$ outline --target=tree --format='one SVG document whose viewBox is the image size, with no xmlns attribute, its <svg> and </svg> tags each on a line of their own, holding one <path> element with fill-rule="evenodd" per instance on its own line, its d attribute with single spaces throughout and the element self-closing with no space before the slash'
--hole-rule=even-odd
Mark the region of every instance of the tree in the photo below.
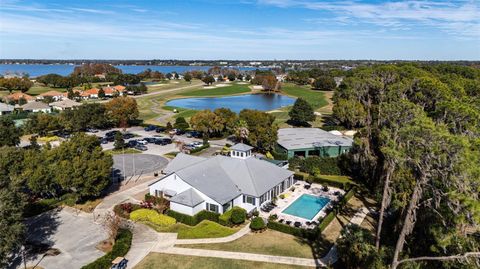
<svg viewBox="0 0 480 269">
<path fill-rule="evenodd" d="M 102 99 L 105 98 L 105 90 L 104 92 L 103 88 L 100 88 L 98 92 L 98 97 Z"/>
<path fill-rule="evenodd" d="M 20 149 L 8 147 L 0 147 L 0 234 L 3 234 L 0 237 L 0 267 L 7 268 L 12 253 L 18 253 L 23 241 L 25 230 L 23 222 L 24 221 L 23 214 L 24 207 L 26 203 L 26 197 L 22 191 L 25 183 L 16 175 L 20 174 L 23 155 Z"/>
<path fill-rule="evenodd" d="M 123 135 L 119 132 L 115 134 L 114 141 L 114 149 L 116 150 L 120 150 L 124 148 L 125 148 L 125 140 L 124 142 Z"/>
<path fill-rule="evenodd" d="M 362 228 L 357 225 L 348 225 L 342 230 L 341 235 L 337 242 L 337 249 L 340 254 L 339 257 L 343 268 L 351 269 L 376 268 L 383 268 L 381 257 L 377 252 L 373 244 L 373 237 L 368 230 Z"/>
<path fill-rule="evenodd" d="M 244 140 L 248 139 L 249 134 L 248 125 L 246 121 L 241 119 L 237 121 L 235 128 L 235 133 L 236 139 L 243 143 Z"/>
<path fill-rule="evenodd" d="M 243 76 L 240 72 L 237 76 L 237 80 L 242 81 L 244 77 Z"/>
<path fill-rule="evenodd" d="M 186 121 L 184 117 L 177 117 L 176 119 L 173 127 L 177 129 L 185 130 L 189 128 L 189 125 L 187 121 Z"/>
<path fill-rule="evenodd" d="M 36 113 L 29 116 L 29 119 L 24 127 L 27 132 L 31 134 L 38 134 L 41 136 L 46 136 L 48 132 L 63 129 L 63 126 L 61 125 L 60 118 L 54 115 L 42 113 Z"/>
<path fill-rule="evenodd" d="M 272 115 L 261 111 L 244 109 L 239 113 L 239 118 L 247 123 L 249 132 L 247 141 L 251 145 L 262 151 L 272 151 L 275 147 L 277 141 L 278 133 L 277 135 L 278 127 L 274 122 L 276 118 Z"/>
<path fill-rule="evenodd" d="M 220 117 L 221 121 L 222 121 L 223 127 L 222 131 L 224 134 L 228 134 L 233 132 L 238 118 L 236 113 L 227 108 L 218 108 L 214 110 L 215 114 Z"/>
<path fill-rule="evenodd" d="M 138 84 L 141 82 L 141 78 L 139 76 L 132 74 L 118 74 L 113 76 L 113 83 L 116 85 L 131 85 Z"/>
<path fill-rule="evenodd" d="M 236 75 L 233 73 L 229 73 L 227 77 L 229 81 L 235 81 L 236 79 Z"/>
<path fill-rule="evenodd" d="M 206 85 L 209 85 L 215 82 L 215 80 L 213 76 L 209 75 L 205 76 L 202 80 Z"/>
<path fill-rule="evenodd" d="M 336 83 L 333 77 L 327 76 L 320 76 L 312 83 L 312 87 L 314 90 L 329 91 L 334 90 L 336 87 Z"/>
<path fill-rule="evenodd" d="M 292 108 L 289 112 L 290 121 L 293 125 L 298 126 L 309 126 L 309 122 L 314 121 L 316 117 L 315 116 L 312 106 L 306 101 L 302 98 L 298 98 L 295 102 L 293 107 Z"/>
<path fill-rule="evenodd" d="M 167 73 L 166 76 L 167 79 L 170 80 L 172 79 L 173 75 L 171 73 Z"/>
<path fill-rule="evenodd" d="M 207 140 L 214 133 L 222 131 L 224 127 L 222 120 L 218 115 L 209 110 L 204 110 L 197 113 L 190 119 L 190 123 L 193 129 L 197 131 L 202 132 L 205 140 Z"/>
<path fill-rule="evenodd" d="M 16 77 L 12 78 L 0 78 L 0 89 L 5 89 L 11 92 L 14 91 L 18 91 L 25 92 L 29 90 L 33 85 L 33 82 L 31 81 L 27 78 L 19 78 Z"/>
<path fill-rule="evenodd" d="M 137 119 L 139 115 L 137 104 L 135 99 L 128 97 L 118 97 L 113 99 L 105 104 L 107 116 L 118 126 L 124 128 L 128 127 L 129 123 Z"/>
<path fill-rule="evenodd" d="M 191 74 L 188 72 L 184 74 L 184 80 L 187 82 L 191 82 L 192 78 L 193 78 Z"/>
<path fill-rule="evenodd" d="M 52 170 L 55 174 L 55 179 L 62 188 L 77 195 L 80 201 L 92 197 L 98 197 L 101 193 L 108 185 L 110 181 L 111 171 L 113 164 L 113 160 L 111 156 L 104 153 L 96 136 L 90 136 L 83 133 L 77 133 L 70 138 L 70 140 L 62 143 L 57 147 L 51 149 L 51 155 L 53 160 L 58 160 L 51 164 Z"/>
<path fill-rule="evenodd" d="M 179 74 L 175 72 L 174 75 L 175 80 L 176 79 L 179 79 L 180 78 Z"/>
<path fill-rule="evenodd" d="M 12 119 L 11 119 L 7 117 L 0 117 L 0 147 L 5 146 L 15 146 L 19 144 L 20 142 L 20 129 L 15 126 L 15 124 Z"/>
<path fill-rule="evenodd" d="M 173 129 L 173 127 L 171 123 L 172 122 L 167 122 L 166 127 L 166 131 L 169 131 Z"/>
<path fill-rule="evenodd" d="M 87 130 L 85 129 L 89 128 L 96 128 L 103 129 L 108 127 L 111 125 L 108 119 L 106 108 L 103 104 L 97 103 L 88 103 L 77 107 L 72 110 L 67 110 L 63 111 L 60 115 L 61 121 L 65 129 L 75 132 Z"/>
<path fill-rule="evenodd" d="M 250 81 L 252 78 L 250 74 L 247 74 L 245 78 L 246 81 Z"/>
</svg>

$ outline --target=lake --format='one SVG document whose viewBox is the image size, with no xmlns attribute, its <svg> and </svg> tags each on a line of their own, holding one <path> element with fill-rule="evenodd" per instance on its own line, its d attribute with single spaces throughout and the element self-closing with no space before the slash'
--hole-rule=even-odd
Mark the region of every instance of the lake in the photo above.
<svg viewBox="0 0 480 269">
<path fill-rule="evenodd" d="M 237 113 L 244 109 L 254 109 L 264 111 L 268 111 L 291 105 L 295 102 L 295 98 L 290 97 L 278 94 L 266 94 L 251 94 L 235 96 L 198 98 L 183 98 L 171 100 L 166 103 L 166 105 L 171 106 L 199 110 L 209 109 L 212 110 L 223 107 L 228 108 Z"/>
<path fill-rule="evenodd" d="M 8 73 L 26 73 L 30 75 L 30 77 L 35 77 L 52 73 L 58 74 L 64 76 L 71 74 L 75 67 L 75 65 L 63 64 L 0 64 L 0 74 L 4 75 Z M 123 73 L 130 73 L 137 74 L 149 68 L 152 70 L 164 73 L 170 73 L 175 72 L 181 74 L 188 71 L 198 70 L 201 71 L 208 71 L 212 66 L 167 66 L 145 65 L 117 65 L 116 67 L 122 70 Z M 257 68 L 249 67 L 231 67 L 244 71 L 254 70 Z"/>
</svg>

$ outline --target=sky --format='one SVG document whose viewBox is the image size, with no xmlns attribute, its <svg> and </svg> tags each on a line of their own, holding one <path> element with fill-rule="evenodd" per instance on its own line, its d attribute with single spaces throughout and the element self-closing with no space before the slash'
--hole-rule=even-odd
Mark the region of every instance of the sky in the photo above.
<svg viewBox="0 0 480 269">
<path fill-rule="evenodd" d="M 346 0 L 257 0 L 198 0 L 194 1 L 170 0 L 138 0 L 134 1 L 116 0 L 97 1 L 91 0 L 46 0 L 30 1 L 0 0 L 0 58 L 20 59 L 155 59 L 214 60 L 218 59 L 259 60 L 269 59 L 328 60 L 340 59 L 407 60 L 480 60 L 480 0 L 453 1 L 421 0 L 410 1 Z"/>
</svg>

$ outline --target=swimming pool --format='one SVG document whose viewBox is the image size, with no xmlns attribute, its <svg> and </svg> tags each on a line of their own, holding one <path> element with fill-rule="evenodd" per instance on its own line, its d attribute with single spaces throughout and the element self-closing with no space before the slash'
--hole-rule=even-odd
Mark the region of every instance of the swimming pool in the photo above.
<svg viewBox="0 0 480 269">
<path fill-rule="evenodd" d="M 290 205 L 286 209 L 282 211 L 282 213 L 291 215 L 299 217 L 306 219 L 311 220 L 315 217 L 322 208 L 330 202 L 330 199 L 325 197 L 321 197 L 305 194 L 302 195 Z"/>
</svg>

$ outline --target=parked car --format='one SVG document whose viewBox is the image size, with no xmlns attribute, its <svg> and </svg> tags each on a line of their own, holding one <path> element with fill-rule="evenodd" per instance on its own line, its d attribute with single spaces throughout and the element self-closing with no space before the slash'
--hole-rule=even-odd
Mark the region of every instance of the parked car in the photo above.
<svg viewBox="0 0 480 269">
<path fill-rule="evenodd" d="M 134 137 L 134 135 L 130 133 L 127 133 L 123 134 L 123 136 L 124 139 L 129 139 Z"/>
<path fill-rule="evenodd" d="M 174 129 L 173 132 L 174 130 L 176 135 L 181 135 L 185 134 L 185 131 L 180 129 Z"/>
<path fill-rule="evenodd" d="M 147 131 L 147 132 L 156 130 L 156 127 L 152 125 L 150 125 L 146 127 L 145 126 L 144 130 Z"/>
<path fill-rule="evenodd" d="M 131 140 L 127 142 L 127 147 L 131 147 L 132 148 L 138 145 L 138 142 L 135 140 Z"/>
<path fill-rule="evenodd" d="M 116 130 L 112 130 L 114 131 L 110 131 L 106 133 L 105 134 L 106 137 L 113 137 L 118 133 L 120 133 L 120 131 Z"/>
<path fill-rule="evenodd" d="M 144 139 L 141 139 L 137 140 L 137 143 L 143 145 L 145 145 L 149 143 L 149 142 Z"/>
<path fill-rule="evenodd" d="M 146 151 L 148 149 L 145 145 L 137 144 L 134 148 L 141 151 Z"/>
<path fill-rule="evenodd" d="M 98 130 L 93 128 L 87 128 L 86 131 L 92 133 L 98 133 Z"/>
<path fill-rule="evenodd" d="M 105 138 L 101 138 L 100 141 L 101 144 L 107 144 L 109 141 Z"/>
<path fill-rule="evenodd" d="M 113 136 L 105 136 L 104 139 L 108 142 L 113 142 L 115 139 L 115 137 Z"/>
<path fill-rule="evenodd" d="M 152 137 L 148 137 L 143 139 L 149 143 L 155 143 L 156 139 L 157 138 Z"/>
<path fill-rule="evenodd" d="M 169 138 L 163 137 L 159 137 L 161 138 L 157 138 L 155 142 L 155 144 L 161 145 L 165 145 L 173 143 L 171 142 L 173 141 Z"/>
<path fill-rule="evenodd" d="M 186 137 L 189 138 L 193 137 L 193 135 L 191 131 L 187 132 L 186 133 Z"/>
<path fill-rule="evenodd" d="M 158 133 L 165 132 L 166 130 L 166 128 L 162 127 L 156 127 L 155 131 Z"/>
</svg>

